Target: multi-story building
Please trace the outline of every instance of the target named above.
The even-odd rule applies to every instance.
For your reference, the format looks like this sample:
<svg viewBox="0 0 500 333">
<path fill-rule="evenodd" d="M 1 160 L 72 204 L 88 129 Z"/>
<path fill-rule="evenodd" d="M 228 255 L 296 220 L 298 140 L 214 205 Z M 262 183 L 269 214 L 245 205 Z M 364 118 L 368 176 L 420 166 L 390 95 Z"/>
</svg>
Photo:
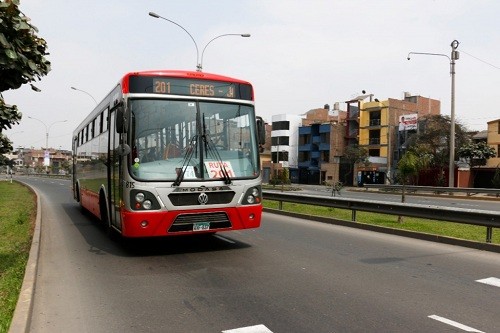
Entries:
<svg viewBox="0 0 500 333">
<path fill-rule="evenodd" d="M 325 105 L 324 109 L 313 109 L 306 113 L 306 118 L 302 120 L 302 125 L 299 129 L 298 162 L 298 182 L 305 184 L 314 184 L 333 183 L 339 181 L 340 159 L 344 151 L 344 127 L 347 114 L 343 111 L 339 111 L 337 107 L 333 114 L 329 110 L 329 106 Z"/>
<path fill-rule="evenodd" d="M 496 153 L 496 157 L 488 159 L 486 167 L 493 168 L 500 167 L 500 119 L 487 122 L 488 127 L 487 134 L 487 144 L 491 147 L 495 149 Z"/>
<path fill-rule="evenodd" d="M 267 182 L 274 178 L 278 177 L 279 173 L 285 168 L 296 168 L 297 160 L 297 151 L 296 147 L 298 128 L 301 123 L 302 117 L 297 115 L 280 114 L 282 115 L 272 115 L 272 122 L 270 126 L 266 124 L 266 144 L 263 153 L 261 153 L 261 161 L 263 176 L 263 181 Z"/>
<path fill-rule="evenodd" d="M 358 143 L 360 147 L 365 148 L 368 152 L 370 165 L 363 167 L 357 169 L 358 183 L 384 183 L 392 180 L 399 159 L 404 150 L 406 142 L 412 133 L 416 133 L 419 116 L 421 117 L 440 114 L 440 101 L 420 96 L 413 96 L 406 92 L 403 100 L 389 99 L 381 102 L 376 99 L 373 101 L 362 103 L 359 114 L 359 128 Z"/>
<path fill-rule="evenodd" d="M 44 149 L 20 148 L 12 154 L 16 155 L 15 162 L 15 167 L 17 172 L 27 172 L 31 173 L 36 172 L 47 172 L 56 174 L 68 172 L 71 163 L 72 153 L 71 151 L 55 149 L 50 147 L 47 151 Z"/>
<path fill-rule="evenodd" d="M 281 163 L 283 167 L 297 168 L 297 151 L 296 147 L 298 140 L 298 128 L 301 124 L 302 120 L 302 116 L 296 115 L 280 114 L 282 115 L 274 115 L 272 118 L 271 147 L 271 160 L 275 163 Z"/>
</svg>

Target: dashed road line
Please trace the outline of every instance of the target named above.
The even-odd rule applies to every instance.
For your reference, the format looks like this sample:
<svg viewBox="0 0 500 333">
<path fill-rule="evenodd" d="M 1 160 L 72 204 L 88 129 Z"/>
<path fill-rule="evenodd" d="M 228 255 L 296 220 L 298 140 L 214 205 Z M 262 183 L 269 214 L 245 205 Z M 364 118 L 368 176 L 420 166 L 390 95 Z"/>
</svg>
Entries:
<svg viewBox="0 0 500 333">
<path fill-rule="evenodd" d="M 467 332 L 484 333 L 484 332 L 468 326 L 449 319 L 435 315 L 430 315 L 429 318 L 436 320 L 449 325 L 460 329 Z"/>
<path fill-rule="evenodd" d="M 498 287 L 500 287 L 500 279 L 498 278 L 493 277 L 489 277 L 484 279 L 476 280 L 476 282 L 482 283 Z"/>
<path fill-rule="evenodd" d="M 251 326 L 222 331 L 222 333 L 273 333 L 272 331 L 268 329 L 265 325 L 260 324 L 260 325 Z"/>
</svg>

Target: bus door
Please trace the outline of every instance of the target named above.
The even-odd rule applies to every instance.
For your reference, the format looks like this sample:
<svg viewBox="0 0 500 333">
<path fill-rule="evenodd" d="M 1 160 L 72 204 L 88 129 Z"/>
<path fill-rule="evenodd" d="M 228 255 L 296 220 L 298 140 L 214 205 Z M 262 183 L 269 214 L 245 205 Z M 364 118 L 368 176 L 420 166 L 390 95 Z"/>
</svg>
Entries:
<svg viewBox="0 0 500 333">
<path fill-rule="evenodd" d="M 112 225 L 113 225 L 121 231 L 122 227 L 120 209 L 121 201 L 123 190 L 123 185 L 121 181 L 122 177 L 121 168 L 122 170 L 121 156 L 118 154 L 117 149 L 120 143 L 120 135 L 116 130 L 116 122 L 115 124 L 116 114 L 115 110 L 111 110 L 109 117 L 110 132 L 109 149 L 108 182 L 109 204 L 110 220 Z"/>
</svg>

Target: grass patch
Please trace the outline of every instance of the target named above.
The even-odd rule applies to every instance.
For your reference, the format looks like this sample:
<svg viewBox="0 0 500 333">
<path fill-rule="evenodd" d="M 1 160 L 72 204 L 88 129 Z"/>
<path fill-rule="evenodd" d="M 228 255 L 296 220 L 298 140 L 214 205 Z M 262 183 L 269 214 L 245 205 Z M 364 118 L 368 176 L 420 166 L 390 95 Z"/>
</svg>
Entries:
<svg viewBox="0 0 500 333">
<path fill-rule="evenodd" d="M 450 237 L 479 242 L 485 242 L 486 238 L 486 227 L 450 222 L 424 219 L 409 217 L 405 217 L 402 223 L 398 223 L 398 216 L 392 215 L 357 211 L 356 216 L 356 222 L 392 228 Z M 283 210 L 302 214 L 318 216 L 350 221 L 351 219 L 351 210 L 325 207 L 283 202 Z M 493 244 L 500 244 L 500 229 L 494 227 L 492 241 Z M 264 200 L 263 205 L 265 208 L 278 209 L 278 201 Z"/>
<path fill-rule="evenodd" d="M 36 199 L 34 194 L 26 187 L 16 182 L 11 183 L 6 181 L 0 181 L 0 332 L 7 332 L 11 322 L 24 276 L 25 269 L 30 250 L 36 213 Z"/>
</svg>

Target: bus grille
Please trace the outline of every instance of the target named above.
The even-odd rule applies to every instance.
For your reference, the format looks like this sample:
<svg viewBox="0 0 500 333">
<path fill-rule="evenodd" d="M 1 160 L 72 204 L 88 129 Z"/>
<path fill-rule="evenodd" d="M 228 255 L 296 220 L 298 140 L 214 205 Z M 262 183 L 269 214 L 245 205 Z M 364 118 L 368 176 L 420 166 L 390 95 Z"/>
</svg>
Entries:
<svg viewBox="0 0 500 333">
<path fill-rule="evenodd" d="M 218 229 L 231 228 L 232 225 L 226 213 L 224 212 L 217 212 L 213 213 L 186 214 L 178 215 L 168 231 L 173 232 L 193 231 L 193 224 L 195 223 L 210 222 L 210 230 Z"/>
<path fill-rule="evenodd" d="M 223 191 L 219 192 L 205 192 L 183 193 L 173 193 L 168 196 L 171 203 L 175 206 L 183 206 L 200 205 L 199 199 L 200 193 L 206 193 L 208 200 L 204 205 L 222 204 L 226 204 L 231 202 L 234 198 L 235 192 L 231 191 Z"/>
</svg>

